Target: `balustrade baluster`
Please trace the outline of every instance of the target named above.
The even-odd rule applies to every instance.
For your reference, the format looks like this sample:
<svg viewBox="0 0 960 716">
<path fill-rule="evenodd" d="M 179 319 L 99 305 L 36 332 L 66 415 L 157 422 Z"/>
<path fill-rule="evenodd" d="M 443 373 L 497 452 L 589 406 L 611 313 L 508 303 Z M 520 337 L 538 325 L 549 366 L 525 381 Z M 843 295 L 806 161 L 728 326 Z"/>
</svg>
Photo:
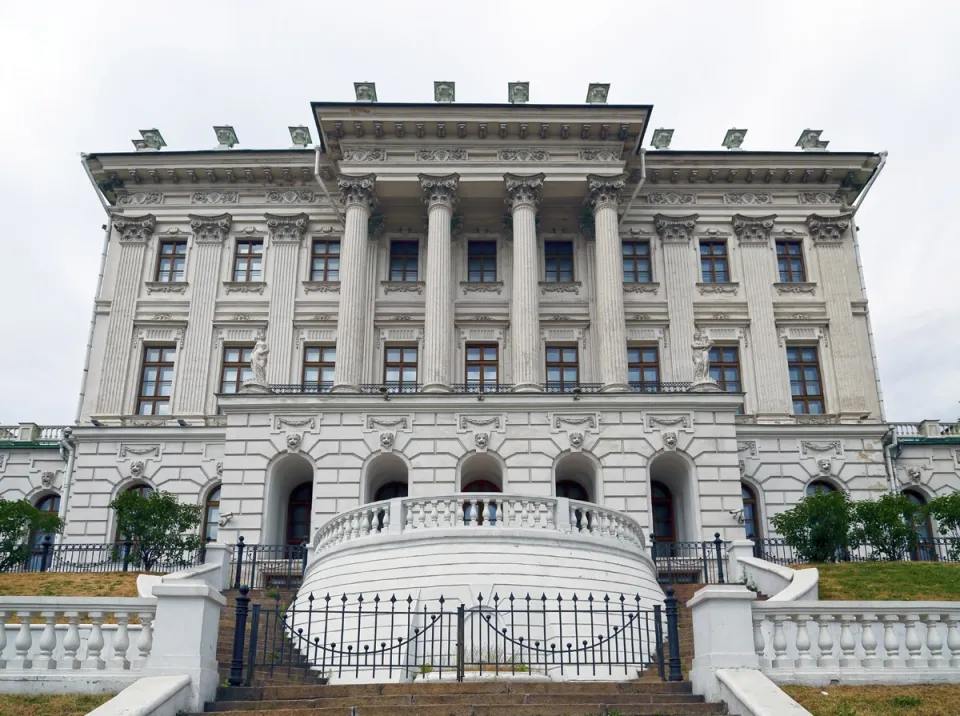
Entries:
<svg viewBox="0 0 960 716">
<path fill-rule="evenodd" d="M 545 503 L 546 528 L 549 530 L 557 530 L 557 521 L 555 513 L 556 511 L 556 501 Z"/>
<path fill-rule="evenodd" d="M 16 614 L 21 620 L 20 628 L 14 642 L 14 646 L 16 650 L 16 655 L 14 660 L 11 665 L 17 669 L 31 669 L 33 665 L 28 656 L 32 643 L 32 636 L 30 627 L 32 616 L 32 612 L 28 611 L 21 611 Z"/>
<path fill-rule="evenodd" d="M 404 524 L 404 531 L 409 531 L 413 529 L 413 522 L 414 502 L 404 502 L 405 517 Z"/>
<path fill-rule="evenodd" d="M 848 614 L 842 614 L 837 616 L 841 622 L 840 647 L 841 651 L 840 664 L 841 668 L 856 668 L 860 667 L 860 660 L 855 656 L 856 646 L 856 642 L 853 635 L 851 625 L 856 623 L 856 615 Z"/>
<path fill-rule="evenodd" d="M 784 623 L 789 623 L 793 618 L 789 615 L 785 615 L 781 614 L 774 617 L 774 638 L 773 643 L 775 654 L 773 662 L 773 668 L 792 668 L 795 661 L 787 656 L 787 644 L 786 633 L 784 627 Z"/>
<path fill-rule="evenodd" d="M 371 509 L 368 508 L 363 510 L 362 518 L 363 522 L 362 527 L 362 534 L 365 536 L 370 534 L 374 529 L 375 512 Z"/>
<path fill-rule="evenodd" d="M 77 656 L 81 643 L 78 625 L 79 621 L 79 612 L 64 612 L 65 617 L 68 621 L 68 626 L 63 643 L 64 654 L 58 664 L 58 669 L 70 671 L 80 669 L 81 663 Z"/>
<path fill-rule="evenodd" d="M 502 528 L 504 527 L 503 518 L 503 512 L 502 501 L 498 500 L 495 505 L 495 523 L 497 527 Z"/>
<path fill-rule="evenodd" d="M 90 632 L 87 642 L 87 657 L 83 665 L 83 669 L 97 670 L 101 670 L 105 668 L 105 661 L 100 657 L 104 646 L 104 640 L 102 632 L 102 625 L 104 616 L 103 612 L 87 612 L 87 615 L 90 619 L 92 623 Z"/>
<path fill-rule="evenodd" d="M 765 657 L 765 642 L 763 634 L 763 624 L 765 620 L 763 616 L 754 612 L 752 619 L 753 623 L 753 635 L 754 647 L 758 658 L 760 669 L 771 667 L 770 660 Z"/>
<path fill-rule="evenodd" d="M 3 653 L 7 645 L 6 624 L 8 616 L 7 611 L 0 611 L 0 669 L 5 669 L 7 665 L 6 661 L 3 657 Z"/>
<path fill-rule="evenodd" d="M 144 666 L 152 650 L 153 641 L 152 630 L 152 626 L 155 615 L 151 612 L 141 612 L 138 615 L 142 625 L 140 634 L 137 640 L 138 659 L 135 663 L 135 667 L 139 669 Z"/>
<path fill-rule="evenodd" d="M 598 510 L 598 515 L 600 519 L 600 537 L 609 537 L 610 534 L 609 529 L 609 514 L 603 511 Z"/>
<path fill-rule="evenodd" d="M 478 499 L 473 498 L 468 501 L 467 516 L 469 527 L 476 527 L 477 525 L 479 513 L 478 512 Z"/>
<path fill-rule="evenodd" d="M 832 615 L 826 614 L 817 614 L 818 632 L 818 640 L 817 642 L 820 655 L 817 661 L 818 666 L 824 668 L 830 668 L 838 666 L 838 662 L 837 658 L 833 656 L 833 647 L 834 641 L 830 629 L 830 625 L 833 620 Z"/>
<path fill-rule="evenodd" d="M 906 627 L 905 640 L 905 645 L 908 652 L 908 657 L 906 663 L 907 667 L 914 668 L 925 668 L 928 664 L 928 660 L 921 657 L 923 645 L 920 639 L 917 628 L 920 622 L 920 618 L 919 614 L 907 614 L 905 620 Z"/>
<path fill-rule="evenodd" d="M 448 526 L 447 509 L 447 500 L 438 499 L 435 503 L 435 508 L 437 523 L 437 527 L 444 528 Z"/>
<path fill-rule="evenodd" d="M 875 614 L 868 613 L 861 615 L 861 644 L 864 650 L 864 657 L 862 661 L 862 666 L 866 668 L 876 668 L 882 666 L 882 660 L 877 657 L 876 652 L 878 643 L 874 631 L 874 626 L 877 622 L 877 618 Z"/>
<path fill-rule="evenodd" d="M 126 670 L 130 668 L 130 663 L 127 657 L 127 653 L 130 643 L 128 631 L 129 614 L 124 612 L 115 612 L 114 616 L 117 622 L 117 630 L 114 636 L 113 645 L 113 657 L 110 663 L 112 668 L 122 670 Z"/>
<path fill-rule="evenodd" d="M 808 622 L 812 620 L 812 615 L 800 614 L 796 616 L 797 631 L 796 638 L 796 644 L 798 655 L 796 666 L 799 669 L 815 667 L 816 663 L 811 654 L 811 642 L 808 630 Z"/>
<path fill-rule="evenodd" d="M 960 614 L 949 614 L 947 618 L 948 629 L 947 640 L 947 648 L 949 649 L 951 656 L 949 663 L 950 668 L 960 668 Z"/>
<path fill-rule="evenodd" d="M 941 622 L 941 614 L 927 614 L 924 618 L 926 629 L 926 644 L 929 651 L 929 666 L 932 668 L 946 668 L 949 664 L 949 660 L 943 653 L 943 640 L 939 631 L 939 625 Z"/>
<path fill-rule="evenodd" d="M 39 639 L 38 644 L 40 652 L 39 660 L 34 662 L 34 669 L 42 669 L 51 670 L 56 668 L 56 662 L 53 658 L 53 653 L 57 645 L 57 640 L 55 630 L 56 612 L 52 611 L 45 611 L 40 613 L 40 617 L 44 620 L 44 628 Z"/>
<path fill-rule="evenodd" d="M 391 503 L 387 502 L 380 508 L 382 511 L 382 526 L 378 520 L 379 531 L 387 532 L 391 523 Z M 378 510 L 378 515 L 381 513 Z"/>
<path fill-rule="evenodd" d="M 895 668 L 905 665 L 900 655 L 900 641 L 895 631 L 894 625 L 900 621 L 899 615 L 891 614 L 887 614 L 882 617 L 884 625 L 884 631 L 883 644 L 886 656 L 883 662 L 884 668 Z"/>
<path fill-rule="evenodd" d="M 590 535 L 599 536 L 600 532 L 599 516 L 599 511 L 594 508 L 588 510 Z"/>
</svg>

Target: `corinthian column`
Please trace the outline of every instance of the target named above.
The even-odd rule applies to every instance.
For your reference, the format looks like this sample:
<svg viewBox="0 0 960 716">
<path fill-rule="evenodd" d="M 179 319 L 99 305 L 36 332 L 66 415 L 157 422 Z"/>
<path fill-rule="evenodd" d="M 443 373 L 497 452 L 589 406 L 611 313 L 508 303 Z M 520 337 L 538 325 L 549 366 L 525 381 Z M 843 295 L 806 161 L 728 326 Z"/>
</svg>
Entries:
<svg viewBox="0 0 960 716">
<path fill-rule="evenodd" d="M 451 271 L 451 227 L 453 208 L 457 198 L 459 174 L 442 176 L 418 175 L 428 212 L 427 262 L 425 293 L 425 319 L 422 364 L 422 392 L 449 392 L 451 383 L 450 378 L 452 350 L 454 340 L 454 301 Z"/>
<path fill-rule="evenodd" d="M 693 290 L 698 280 L 696 257 L 690 246 L 698 214 L 676 217 L 659 214 L 654 217 L 656 231 L 660 237 L 663 248 L 669 317 L 670 374 L 667 379 L 676 382 L 686 382 L 691 380 L 693 368 L 689 358 L 695 331 Z"/>
<path fill-rule="evenodd" d="M 268 363 L 267 382 L 271 384 L 284 384 L 290 382 L 293 347 L 293 324 L 296 290 L 296 283 L 292 278 L 296 276 L 298 259 L 308 220 L 307 213 L 286 216 L 265 214 L 270 240 L 270 251 L 268 284 L 270 295 L 268 318 L 267 340 L 271 353 L 271 359 Z"/>
<path fill-rule="evenodd" d="M 364 259 L 368 237 L 368 223 L 372 209 L 375 204 L 375 174 L 359 176 L 338 175 L 338 183 L 345 208 L 345 229 L 341 243 L 340 268 L 340 291 L 336 349 L 337 351 L 333 392 L 356 390 L 361 382 L 364 357 L 364 339 L 367 321 L 372 319 L 367 314 L 366 285 Z"/>
<path fill-rule="evenodd" d="M 595 227 L 595 276 L 596 324 L 593 332 L 599 347 L 600 376 L 604 391 L 629 391 L 627 379 L 626 331 L 623 298 L 622 252 L 619 234 L 617 205 L 620 193 L 625 185 L 624 174 L 613 176 L 587 175 L 588 189 L 587 203 L 592 209 Z"/>
<path fill-rule="evenodd" d="M 117 276 L 111 297 L 109 321 L 101 370 L 97 404 L 97 412 L 103 415 L 119 415 L 123 408 L 124 388 L 134 326 L 133 322 L 137 297 L 141 281 L 146 247 L 154 232 L 155 218 L 152 214 L 139 217 L 118 217 L 113 220 L 113 235 L 119 239 L 120 250 L 116 270 Z"/>
<path fill-rule="evenodd" d="M 511 209 L 513 233 L 513 281 L 511 307 L 511 329 L 512 359 L 514 390 L 518 392 L 532 392 L 540 390 L 542 370 L 540 351 L 538 290 L 538 260 L 536 226 L 536 215 L 545 174 L 522 176 L 505 174 L 507 202 Z"/>
</svg>

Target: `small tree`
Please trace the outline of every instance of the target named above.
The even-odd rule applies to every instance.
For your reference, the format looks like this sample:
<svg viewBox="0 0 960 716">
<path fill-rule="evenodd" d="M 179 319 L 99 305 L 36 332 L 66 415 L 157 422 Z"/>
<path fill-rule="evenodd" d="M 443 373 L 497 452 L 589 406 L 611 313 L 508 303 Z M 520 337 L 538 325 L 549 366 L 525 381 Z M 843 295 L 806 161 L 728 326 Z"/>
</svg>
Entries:
<svg viewBox="0 0 960 716">
<path fill-rule="evenodd" d="M 787 544 L 794 549 L 800 558 L 808 562 L 832 562 L 837 560 L 848 546 L 853 507 L 845 492 L 819 492 L 802 498 L 796 506 L 773 517 L 772 523 L 777 532 L 783 536 Z"/>
<path fill-rule="evenodd" d="M 927 514 L 936 521 L 938 534 L 953 538 L 953 542 L 948 549 L 948 556 L 954 560 L 960 560 L 960 492 L 953 493 L 935 498 L 929 502 L 925 509 Z"/>
<path fill-rule="evenodd" d="M 0 572 L 4 572 L 17 565 L 23 564 L 31 557 L 32 547 L 29 543 L 29 536 L 31 532 L 58 533 L 63 529 L 63 523 L 57 515 L 41 511 L 25 500 L 9 501 L 0 499 Z"/>
<path fill-rule="evenodd" d="M 901 560 L 918 545 L 918 536 L 916 526 L 921 518 L 918 506 L 903 494 L 885 494 L 876 501 L 868 500 L 859 501 L 853 504 L 853 528 L 851 532 L 851 541 L 853 546 L 870 545 L 874 550 L 871 557 L 892 560 Z"/>
<path fill-rule="evenodd" d="M 121 494 L 109 506 L 117 512 L 117 532 L 133 545 L 130 561 L 149 573 L 157 563 L 183 563 L 185 554 L 201 549 L 202 539 L 195 531 L 201 521 L 201 508 L 196 505 L 181 504 L 173 493 L 155 491 L 146 496 L 130 491 Z"/>
</svg>

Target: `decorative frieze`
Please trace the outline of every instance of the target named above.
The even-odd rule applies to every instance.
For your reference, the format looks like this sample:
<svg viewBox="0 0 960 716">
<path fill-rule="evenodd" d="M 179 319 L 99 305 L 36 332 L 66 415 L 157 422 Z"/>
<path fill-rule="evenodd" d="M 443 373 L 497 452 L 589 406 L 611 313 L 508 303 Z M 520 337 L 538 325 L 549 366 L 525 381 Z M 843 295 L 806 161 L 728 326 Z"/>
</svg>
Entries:
<svg viewBox="0 0 960 716">
<path fill-rule="evenodd" d="M 281 215 L 268 214 L 265 214 L 267 227 L 272 241 L 277 242 L 295 241 L 297 242 L 301 241 L 306 230 L 309 216 L 305 213 L 287 216 Z"/>
<path fill-rule="evenodd" d="M 148 205 L 161 204 L 163 200 L 163 194 L 158 192 L 146 193 L 142 192 L 118 195 L 117 202 L 118 206 L 129 206 Z"/>
<path fill-rule="evenodd" d="M 519 148 L 520 149 L 502 149 L 497 151 L 497 161 L 505 161 L 528 162 L 530 161 L 541 162 L 550 161 L 550 153 L 544 150 Z"/>
<path fill-rule="evenodd" d="M 226 294 L 240 293 L 247 294 L 255 294 L 262 295 L 267 285 L 263 282 L 242 282 L 224 281 L 223 285 Z"/>
<path fill-rule="evenodd" d="M 807 294 L 811 295 L 815 293 L 816 287 L 816 283 L 806 282 L 792 282 L 790 283 L 775 283 L 774 287 L 779 295 L 796 295 Z"/>
<path fill-rule="evenodd" d="M 405 415 L 400 416 L 394 415 L 367 415 L 364 422 L 366 431 L 376 431 L 386 429 L 396 431 L 409 431 L 413 423 L 412 417 Z"/>
<path fill-rule="evenodd" d="M 772 215 L 760 217 L 754 217 L 737 214 L 733 216 L 733 229 L 741 245 L 769 245 L 770 237 L 775 225 L 776 215 Z"/>
<path fill-rule="evenodd" d="M 572 293 L 579 296 L 581 286 L 581 282 L 577 281 L 573 282 L 539 282 L 541 296 L 549 293 Z"/>
<path fill-rule="evenodd" d="M 191 204 L 209 204 L 213 205 L 228 204 L 236 204 L 239 200 L 239 193 L 235 191 L 226 191 L 224 192 L 214 191 L 208 192 L 194 192 L 191 196 Z"/>
<path fill-rule="evenodd" d="M 658 294 L 660 283 L 624 283 L 623 288 L 624 292 L 633 293 L 649 293 Z"/>
<path fill-rule="evenodd" d="M 188 285 L 186 282 L 145 282 L 145 286 L 148 294 L 159 293 L 184 293 Z"/>
<path fill-rule="evenodd" d="M 119 238 L 120 242 L 129 243 L 144 243 L 150 239 L 154 232 L 156 224 L 155 215 L 149 214 L 141 217 L 115 217 L 113 221 L 113 228 L 120 234 Z"/>
<path fill-rule="evenodd" d="M 315 292 L 322 293 L 339 293 L 340 289 L 340 281 L 303 281 L 302 283 L 305 293 L 311 293 Z"/>
<path fill-rule="evenodd" d="M 306 428 L 310 430 L 315 430 L 316 426 L 316 418 L 312 416 L 281 416 L 277 415 L 274 420 L 274 431 L 281 431 L 283 427 L 302 428 Z"/>
<path fill-rule="evenodd" d="M 700 295 L 737 295 L 739 287 L 739 283 L 729 282 L 727 283 L 697 283 L 697 287 Z"/>
<path fill-rule="evenodd" d="M 286 190 L 276 190 L 268 192 L 265 197 L 266 203 L 292 204 L 305 203 L 314 203 L 317 197 L 315 192 L 307 190 L 299 190 L 290 189 Z"/>
<path fill-rule="evenodd" d="M 504 285 L 502 281 L 494 282 L 460 282 L 461 291 L 465 295 L 472 293 L 495 293 L 500 296 Z"/>
<path fill-rule="evenodd" d="M 725 193 L 723 199 L 725 204 L 734 205 L 768 205 L 773 203 L 772 195 L 768 193 L 746 192 L 736 192 L 732 193 Z"/>
<path fill-rule="evenodd" d="M 350 162 L 384 162 L 387 158 L 387 153 L 382 149 L 352 149 L 343 152 L 343 161 Z"/>
<path fill-rule="evenodd" d="M 600 421 L 599 414 L 593 413 L 589 414 L 577 413 L 556 413 L 551 415 L 551 424 L 553 431 L 568 430 L 597 432 Z"/>
<path fill-rule="evenodd" d="M 399 293 L 415 293 L 419 295 L 423 293 L 424 287 L 424 282 L 405 282 L 381 281 L 381 286 L 383 290 L 384 294 Z"/>
<path fill-rule="evenodd" d="M 466 149 L 423 149 L 416 152 L 415 157 L 417 161 L 430 162 L 465 161 L 469 158 Z"/>
<path fill-rule="evenodd" d="M 843 446 L 841 441 L 835 441 L 822 442 L 804 441 L 800 441 L 800 453 L 802 457 L 807 457 L 811 452 L 816 453 L 822 453 L 831 452 L 838 456 L 843 456 Z"/>
<path fill-rule="evenodd" d="M 620 152 L 606 149 L 602 149 L 600 150 L 581 150 L 579 153 L 580 160 L 585 161 L 616 162 L 620 160 Z"/>
<path fill-rule="evenodd" d="M 845 233 L 851 224 L 852 214 L 847 214 L 830 217 L 826 217 L 815 214 L 807 217 L 806 224 L 815 243 L 837 243 L 841 242 Z"/>
<path fill-rule="evenodd" d="M 830 194 L 826 192 L 801 192 L 798 196 L 799 203 L 804 204 L 817 204 L 821 205 L 838 204 L 842 204 L 843 200 L 835 194 Z"/>
<path fill-rule="evenodd" d="M 195 239 L 198 243 L 222 243 L 228 236 L 232 223 L 232 217 L 229 213 L 216 216 L 210 216 L 188 215 L 192 232 L 193 231 Z"/>
<path fill-rule="evenodd" d="M 695 214 L 682 217 L 674 217 L 661 214 L 657 214 L 654 218 L 655 229 L 663 242 L 689 242 L 693 235 L 699 215 Z"/>
<path fill-rule="evenodd" d="M 663 192 L 654 192 L 647 195 L 646 199 L 649 204 L 660 205 L 687 205 L 696 203 L 696 195 L 691 193 Z"/>
</svg>

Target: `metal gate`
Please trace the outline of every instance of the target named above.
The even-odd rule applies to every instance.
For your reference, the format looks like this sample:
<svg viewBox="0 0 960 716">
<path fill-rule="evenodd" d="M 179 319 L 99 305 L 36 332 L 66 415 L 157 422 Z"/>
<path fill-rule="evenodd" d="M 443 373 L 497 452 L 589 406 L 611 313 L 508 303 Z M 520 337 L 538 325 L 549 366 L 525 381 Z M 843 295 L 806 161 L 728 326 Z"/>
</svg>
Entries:
<svg viewBox="0 0 960 716">
<path fill-rule="evenodd" d="M 546 675 L 561 678 L 634 678 L 654 669 L 662 680 L 681 680 L 676 598 L 669 587 L 665 602 L 644 610 L 639 596 L 558 594 L 554 597 L 479 595 L 471 606 L 441 598 L 420 603 L 412 596 L 301 596 L 285 608 L 276 597 L 274 604 L 249 606 L 248 588 L 242 586 L 236 607 L 236 621 L 230 677 L 231 685 L 251 684 L 255 675 L 268 678 L 279 670 L 312 672 L 318 677 L 372 681 L 431 679 L 463 681 L 467 675 Z"/>
</svg>

